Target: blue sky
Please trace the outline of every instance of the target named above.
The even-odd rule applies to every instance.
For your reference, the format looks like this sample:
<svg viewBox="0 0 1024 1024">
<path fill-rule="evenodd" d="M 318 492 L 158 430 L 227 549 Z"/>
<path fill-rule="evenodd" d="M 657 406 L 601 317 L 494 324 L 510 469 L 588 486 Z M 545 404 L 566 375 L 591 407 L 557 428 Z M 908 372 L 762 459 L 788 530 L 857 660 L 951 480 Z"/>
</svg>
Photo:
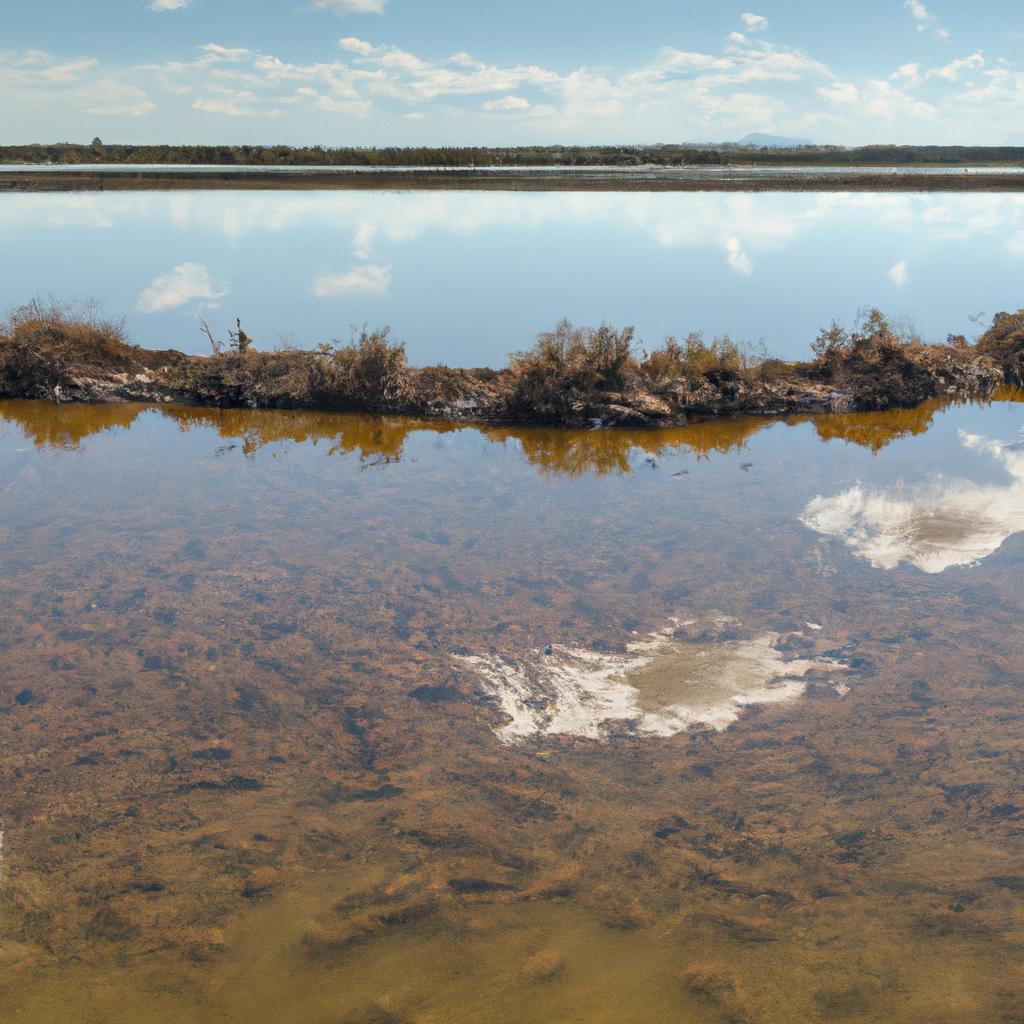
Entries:
<svg viewBox="0 0 1024 1024">
<path fill-rule="evenodd" d="M 103 139 L 126 142 L 320 143 L 330 145 L 721 141 L 763 131 L 835 143 L 920 142 L 1024 145 L 1024 5 L 1017 0 L 865 0 L 852 6 L 779 0 L 695 3 L 684 0 L 520 0 L 514 5 L 464 0 L 3 0 L 0 17 L 0 143 Z"/>
</svg>

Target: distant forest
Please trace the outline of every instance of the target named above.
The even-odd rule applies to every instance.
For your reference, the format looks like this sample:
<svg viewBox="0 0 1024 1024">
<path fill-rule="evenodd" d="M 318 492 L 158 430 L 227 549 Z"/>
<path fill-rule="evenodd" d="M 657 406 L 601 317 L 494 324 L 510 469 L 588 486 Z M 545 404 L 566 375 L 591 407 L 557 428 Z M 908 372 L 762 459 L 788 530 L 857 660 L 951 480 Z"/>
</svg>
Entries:
<svg viewBox="0 0 1024 1024">
<path fill-rule="evenodd" d="M 258 146 L 106 145 L 98 139 L 89 145 L 66 143 L 0 147 L 0 164 L 26 163 L 68 165 L 97 163 L 122 164 L 306 166 L 423 166 L 427 167 L 578 166 L 789 165 L 884 166 L 889 165 L 930 166 L 1024 165 L 1024 147 L 898 146 L 876 145 L 857 148 L 810 146 L 795 148 L 771 148 L 669 144 L 642 146 L 525 146 L 509 148 L 445 147 L 387 147 L 383 148 Z"/>
</svg>

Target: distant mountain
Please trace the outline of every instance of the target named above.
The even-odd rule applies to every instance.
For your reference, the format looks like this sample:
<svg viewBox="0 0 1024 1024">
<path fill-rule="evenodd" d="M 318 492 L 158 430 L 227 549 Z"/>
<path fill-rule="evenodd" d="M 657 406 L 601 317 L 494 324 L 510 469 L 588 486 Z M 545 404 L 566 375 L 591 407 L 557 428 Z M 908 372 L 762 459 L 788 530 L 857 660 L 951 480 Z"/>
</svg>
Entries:
<svg viewBox="0 0 1024 1024">
<path fill-rule="evenodd" d="M 810 140 L 783 137 L 762 133 L 752 133 L 737 141 L 739 146 L 764 148 L 768 149 L 777 148 L 793 148 L 814 145 Z"/>
</svg>

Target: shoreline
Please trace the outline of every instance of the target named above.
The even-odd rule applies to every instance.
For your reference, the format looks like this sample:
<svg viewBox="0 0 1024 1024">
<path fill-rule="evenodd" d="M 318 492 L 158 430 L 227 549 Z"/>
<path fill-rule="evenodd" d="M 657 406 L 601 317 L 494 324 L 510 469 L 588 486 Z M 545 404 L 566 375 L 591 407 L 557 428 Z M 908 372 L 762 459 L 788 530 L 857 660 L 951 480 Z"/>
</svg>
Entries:
<svg viewBox="0 0 1024 1024">
<path fill-rule="evenodd" d="M 996 314 L 990 327 L 973 345 L 961 336 L 950 336 L 945 344 L 928 344 L 914 336 L 900 335 L 877 308 L 868 312 L 849 330 L 834 322 L 811 343 L 811 360 L 792 363 L 752 353 L 724 337 L 707 344 L 699 333 L 649 349 L 637 344 L 633 327 L 575 327 L 566 320 L 538 335 L 532 348 L 512 354 L 504 368 L 409 367 L 404 344 L 392 342 L 387 328 L 365 330 L 350 343 L 260 351 L 238 321 L 224 342 L 210 334 L 211 355 L 187 355 L 174 349 L 150 350 L 128 341 L 121 324 L 37 299 L 12 311 L 0 325 L 0 399 L 40 399 L 60 403 L 136 402 L 204 407 L 399 414 L 437 421 L 505 426 L 613 427 L 673 427 L 706 417 L 878 411 L 916 407 L 926 400 L 986 398 L 1003 386 L 1024 387 L 1024 310 Z"/>
<path fill-rule="evenodd" d="M 926 192 L 1024 193 L 1024 169 L 1019 173 L 843 173 L 817 174 L 812 171 L 758 172 L 694 172 L 686 168 L 631 170 L 618 169 L 547 171 L 442 170 L 418 171 L 349 171 L 201 170 L 185 169 L 132 171 L 5 170 L 0 165 L 0 193 L 216 190 L 387 190 L 424 191 L 443 190 L 496 191 L 775 192 Z"/>
</svg>

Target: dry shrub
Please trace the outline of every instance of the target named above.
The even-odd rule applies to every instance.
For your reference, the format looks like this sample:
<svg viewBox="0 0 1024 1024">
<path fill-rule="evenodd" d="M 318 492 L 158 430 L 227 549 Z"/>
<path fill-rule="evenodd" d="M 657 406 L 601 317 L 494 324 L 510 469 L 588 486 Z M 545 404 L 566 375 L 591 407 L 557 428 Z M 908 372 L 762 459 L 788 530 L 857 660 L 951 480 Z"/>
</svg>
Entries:
<svg viewBox="0 0 1024 1024">
<path fill-rule="evenodd" d="M 760 367 L 768 358 L 763 346 L 759 349 L 733 341 L 729 336 L 717 337 L 710 343 L 705 342 L 702 332 L 690 332 L 682 342 L 673 337 L 667 338 L 661 347 L 645 354 L 639 368 L 650 381 L 658 383 L 679 379 L 696 379 L 708 376 L 736 376 L 748 374 Z"/>
<path fill-rule="evenodd" d="M 817 362 L 835 365 L 851 359 L 872 361 L 889 353 L 923 345 L 922 338 L 911 321 L 904 319 L 891 319 L 875 307 L 861 311 L 854 329 L 850 332 L 834 320 L 829 328 L 823 329 L 811 345 L 812 352 Z"/>
<path fill-rule="evenodd" d="M 541 333 L 532 349 L 514 354 L 509 359 L 509 374 L 512 382 L 509 404 L 512 409 L 541 421 L 560 422 L 573 413 L 575 407 L 603 393 L 621 390 L 636 371 L 636 363 L 631 353 L 635 330 L 629 326 L 619 331 L 605 324 L 597 328 L 576 327 L 564 319 L 553 331 Z"/>
<path fill-rule="evenodd" d="M 992 326 L 978 339 L 977 348 L 979 352 L 992 358 L 1003 370 L 1008 382 L 1020 386 L 1024 386 L 1024 308 L 1014 313 L 1000 312 L 993 318 Z"/>
<path fill-rule="evenodd" d="M 61 304 L 52 299 L 35 298 L 28 303 L 12 310 L 0 325 L 0 338 L 6 343 L 26 350 L 25 355 L 50 353 L 66 367 L 95 365 L 114 370 L 126 370 L 139 366 L 141 351 L 127 342 L 123 321 L 113 321 L 102 317 L 95 303 Z"/>
<path fill-rule="evenodd" d="M 358 338 L 345 346 L 335 345 L 322 347 L 321 365 L 322 379 L 319 386 L 341 404 L 350 404 L 369 409 L 391 407 L 408 399 L 412 391 L 411 379 L 404 344 L 391 342 L 388 327 L 371 330 L 363 328 Z"/>
</svg>

